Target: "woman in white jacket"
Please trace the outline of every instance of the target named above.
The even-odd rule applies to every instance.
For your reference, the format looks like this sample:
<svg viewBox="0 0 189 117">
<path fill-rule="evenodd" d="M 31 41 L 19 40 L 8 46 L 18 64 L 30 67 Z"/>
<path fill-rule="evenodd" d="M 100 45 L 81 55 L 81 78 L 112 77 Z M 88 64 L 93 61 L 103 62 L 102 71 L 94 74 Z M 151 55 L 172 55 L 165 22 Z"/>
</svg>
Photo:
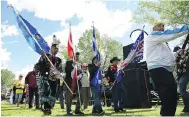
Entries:
<svg viewBox="0 0 189 117">
<path fill-rule="evenodd" d="M 177 105 L 177 86 L 174 78 L 172 73 L 175 65 L 175 58 L 172 52 L 166 43 L 177 38 L 189 33 L 189 26 L 185 25 L 178 29 L 179 28 L 172 30 L 168 30 L 164 31 L 164 25 L 162 22 L 157 22 L 154 26 L 153 28 L 153 32 L 149 35 L 147 39 L 144 40 L 144 51 L 146 51 L 146 60 L 148 68 L 148 69 L 158 91 L 158 94 L 160 98 L 161 102 L 162 105 L 160 114 L 163 116 L 174 116 L 175 114 L 176 109 Z"/>
</svg>

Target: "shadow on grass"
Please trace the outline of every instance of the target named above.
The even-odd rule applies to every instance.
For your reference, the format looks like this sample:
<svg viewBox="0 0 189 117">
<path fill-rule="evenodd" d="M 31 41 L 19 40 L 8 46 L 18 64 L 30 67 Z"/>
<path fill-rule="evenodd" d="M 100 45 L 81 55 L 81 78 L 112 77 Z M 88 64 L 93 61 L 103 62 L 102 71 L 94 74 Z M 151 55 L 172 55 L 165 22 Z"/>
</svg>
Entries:
<svg viewBox="0 0 189 117">
<path fill-rule="evenodd" d="M 180 116 L 189 116 L 189 112 L 185 113 L 181 113 Z"/>
</svg>

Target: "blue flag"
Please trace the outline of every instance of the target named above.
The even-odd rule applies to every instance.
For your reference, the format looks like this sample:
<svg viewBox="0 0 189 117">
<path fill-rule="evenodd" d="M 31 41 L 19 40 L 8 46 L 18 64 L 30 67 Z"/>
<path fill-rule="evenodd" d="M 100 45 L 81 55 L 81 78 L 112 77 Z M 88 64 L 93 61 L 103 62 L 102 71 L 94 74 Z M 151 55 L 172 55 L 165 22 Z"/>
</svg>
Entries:
<svg viewBox="0 0 189 117">
<path fill-rule="evenodd" d="M 95 54 L 96 59 L 99 61 L 100 61 L 100 54 L 97 43 L 96 39 L 95 30 L 94 26 L 93 25 L 93 29 L 92 40 L 92 44 L 93 50 Z"/>
<path fill-rule="evenodd" d="M 41 55 L 41 49 L 43 49 L 46 54 L 48 54 L 50 49 L 50 48 L 47 43 L 43 38 L 33 26 L 26 20 L 17 12 L 15 11 L 13 7 L 12 7 L 14 12 L 16 16 L 17 22 L 20 29 L 26 40 L 32 49 L 36 52 Z M 38 44 L 36 42 L 37 40 Z M 40 47 L 38 45 L 39 43 Z"/>
<path fill-rule="evenodd" d="M 99 68 L 95 74 L 95 75 L 92 80 L 91 83 L 95 88 L 96 86 L 96 88 L 99 93 L 101 88 L 101 84 L 102 74 L 100 68 Z"/>
</svg>

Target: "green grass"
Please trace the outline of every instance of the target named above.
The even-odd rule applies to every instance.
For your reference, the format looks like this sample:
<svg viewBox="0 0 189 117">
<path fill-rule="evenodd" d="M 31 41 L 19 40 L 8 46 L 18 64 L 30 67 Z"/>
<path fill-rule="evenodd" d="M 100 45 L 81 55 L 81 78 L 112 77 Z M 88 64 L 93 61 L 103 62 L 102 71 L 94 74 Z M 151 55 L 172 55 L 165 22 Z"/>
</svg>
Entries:
<svg viewBox="0 0 189 117">
<path fill-rule="evenodd" d="M 35 108 L 31 109 L 28 109 L 28 105 L 27 104 L 26 108 L 24 104 L 20 105 L 20 107 L 16 107 L 16 105 L 11 105 L 7 102 L 1 102 L 1 116 L 41 116 L 43 115 L 42 111 L 38 110 L 35 110 Z M 159 116 L 160 106 L 156 107 L 158 108 L 152 107 L 154 108 L 140 109 L 126 109 L 126 112 L 122 113 L 114 113 L 113 108 L 111 107 L 103 107 L 103 109 L 105 112 L 104 116 Z M 52 111 L 52 116 L 62 116 L 66 115 L 66 110 L 60 109 L 60 106 L 57 102 L 53 110 Z M 189 116 L 189 113 L 185 113 L 187 114 L 181 112 L 183 108 L 183 105 L 178 105 L 176 113 L 177 116 Z M 90 111 L 84 111 L 86 117 L 87 116 L 92 116 L 91 112 L 92 108 L 90 105 L 89 108 Z M 72 105 L 72 110 L 74 110 L 75 106 L 76 105 Z"/>
</svg>

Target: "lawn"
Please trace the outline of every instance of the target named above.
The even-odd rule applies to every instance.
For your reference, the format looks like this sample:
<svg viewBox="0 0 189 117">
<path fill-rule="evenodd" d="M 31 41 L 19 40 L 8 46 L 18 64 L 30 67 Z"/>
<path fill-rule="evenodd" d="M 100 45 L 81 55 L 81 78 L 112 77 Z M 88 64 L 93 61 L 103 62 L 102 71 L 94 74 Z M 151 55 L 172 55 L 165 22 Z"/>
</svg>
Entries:
<svg viewBox="0 0 189 117">
<path fill-rule="evenodd" d="M 42 111 L 38 110 L 35 110 L 35 108 L 29 110 L 27 105 L 26 108 L 24 104 L 20 105 L 20 107 L 16 107 L 16 105 L 11 105 L 7 102 L 3 101 L 2 103 L 1 101 L 1 116 L 41 116 L 43 115 Z M 103 108 L 105 112 L 104 116 L 159 116 L 160 106 L 156 107 L 158 108 L 152 107 L 154 108 L 142 109 L 126 109 L 126 112 L 122 113 L 114 113 L 112 107 L 103 107 Z M 65 116 L 66 114 L 66 110 L 60 109 L 60 106 L 57 102 L 53 110 L 52 111 L 52 116 Z M 182 113 L 183 105 L 178 105 L 176 113 L 177 116 L 189 116 L 189 113 Z M 90 111 L 84 111 L 86 117 L 87 116 L 92 116 L 91 112 L 92 108 L 90 105 L 89 110 Z M 72 109 L 73 111 L 75 107 L 75 106 L 73 104 Z"/>
</svg>

